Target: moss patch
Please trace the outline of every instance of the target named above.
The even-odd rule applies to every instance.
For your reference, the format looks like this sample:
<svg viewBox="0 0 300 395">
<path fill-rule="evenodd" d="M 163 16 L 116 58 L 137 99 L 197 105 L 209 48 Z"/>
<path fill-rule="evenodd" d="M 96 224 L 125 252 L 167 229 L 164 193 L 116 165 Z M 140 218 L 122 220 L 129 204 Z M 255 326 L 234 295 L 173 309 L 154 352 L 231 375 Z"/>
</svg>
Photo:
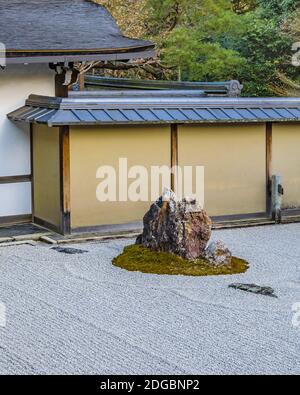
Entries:
<svg viewBox="0 0 300 395">
<path fill-rule="evenodd" d="M 205 276 L 216 275 L 228 275 L 245 273 L 249 267 L 248 263 L 244 260 L 234 257 L 233 258 L 231 267 L 220 267 L 216 268 L 212 267 L 203 259 L 199 259 L 196 261 L 188 261 L 169 253 L 155 253 L 150 251 L 149 249 L 139 245 L 132 245 L 125 248 L 122 254 L 113 259 L 113 265 L 117 267 L 131 271 L 135 271 L 152 274 L 167 275 Z"/>
</svg>

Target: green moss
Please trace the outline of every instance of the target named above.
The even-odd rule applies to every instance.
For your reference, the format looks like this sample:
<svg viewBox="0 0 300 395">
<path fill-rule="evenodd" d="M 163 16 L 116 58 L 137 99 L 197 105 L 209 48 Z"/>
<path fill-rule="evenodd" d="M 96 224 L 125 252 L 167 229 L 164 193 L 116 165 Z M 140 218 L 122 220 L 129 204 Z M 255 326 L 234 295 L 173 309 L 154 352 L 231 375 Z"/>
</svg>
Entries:
<svg viewBox="0 0 300 395">
<path fill-rule="evenodd" d="M 131 271 L 136 271 L 146 273 L 164 275 L 175 275 L 198 276 L 221 275 L 228 275 L 245 273 L 249 267 L 247 262 L 239 258 L 233 257 L 231 267 L 211 267 L 205 259 L 199 259 L 196 261 L 188 261 L 169 253 L 155 253 L 144 247 L 139 245 L 130 245 L 124 249 L 123 253 L 113 260 L 113 265 L 117 267 Z"/>
</svg>

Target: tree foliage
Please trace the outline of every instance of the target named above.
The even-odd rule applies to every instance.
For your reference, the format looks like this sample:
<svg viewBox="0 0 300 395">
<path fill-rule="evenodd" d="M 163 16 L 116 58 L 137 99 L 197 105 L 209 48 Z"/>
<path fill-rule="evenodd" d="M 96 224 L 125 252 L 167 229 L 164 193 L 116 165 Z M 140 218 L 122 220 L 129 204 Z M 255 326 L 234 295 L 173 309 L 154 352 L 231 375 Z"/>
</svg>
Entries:
<svg viewBox="0 0 300 395">
<path fill-rule="evenodd" d="M 146 21 L 149 17 L 149 13 L 146 6 L 146 0 L 91 0 L 94 2 L 104 6 L 109 10 L 117 21 L 123 33 L 127 36 L 135 38 L 147 36 Z"/>
<path fill-rule="evenodd" d="M 205 81 L 237 79 L 244 83 L 246 95 L 259 95 L 290 94 L 289 85 L 300 86 L 299 70 L 291 65 L 292 43 L 300 40 L 300 0 L 126 0 L 94 0 L 109 8 L 126 34 L 132 36 L 152 39 L 157 45 L 158 61 L 150 67 L 162 66 L 161 70 L 157 73 L 139 74 L 143 78 L 166 78 L 192 81 L 207 80 Z"/>
<path fill-rule="evenodd" d="M 242 14 L 251 11 L 255 9 L 257 5 L 257 0 L 232 0 L 233 11 L 237 13 L 238 14 Z"/>
<path fill-rule="evenodd" d="M 299 7 L 300 3 L 300 1 L 296 0 L 257 0 L 257 3 L 264 17 L 270 17 L 276 19 L 282 19 L 287 17 L 293 13 Z"/>
</svg>

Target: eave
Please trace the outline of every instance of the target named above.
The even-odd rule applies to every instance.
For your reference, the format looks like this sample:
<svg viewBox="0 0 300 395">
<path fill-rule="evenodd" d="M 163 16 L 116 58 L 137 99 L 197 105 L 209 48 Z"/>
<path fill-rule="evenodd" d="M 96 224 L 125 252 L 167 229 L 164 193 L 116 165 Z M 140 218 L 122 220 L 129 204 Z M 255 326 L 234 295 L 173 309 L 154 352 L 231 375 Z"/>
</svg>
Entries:
<svg viewBox="0 0 300 395">
<path fill-rule="evenodd" d="M 6 56 L 6 64 L 21 64 L 44 63 L 87 62 L 85 61 L 124 61 L 137 58 L 150 58 L 155 56 L 154 44 L 149 46 L 139 47 L 134 47 L 127 49 L 104 50 L 86 51 L 61 51 L 59 52 L 43 51 L 36 52 L 32 51 L 27 51 L 9 52 Z"/>
<path fill-rule="evenodd" d="M 25 106 L 9 114 L 8 118 L 13 121 L 46 124 L 50 127 L 66 125 L 104 125 L 177 124 L 257 123 L 272 122 L 300 122 L 300 99 L 252 98 L 217 98 L 205 97 L 205 93 L 198 91 L 166 91 L 162 92 L 152 91 L 112 92 L 104 91 L 91 93 L 87 92 L 72 93 L 70 98 L 45 97 L 32 95 L 27 100 Z"/>
</svg>

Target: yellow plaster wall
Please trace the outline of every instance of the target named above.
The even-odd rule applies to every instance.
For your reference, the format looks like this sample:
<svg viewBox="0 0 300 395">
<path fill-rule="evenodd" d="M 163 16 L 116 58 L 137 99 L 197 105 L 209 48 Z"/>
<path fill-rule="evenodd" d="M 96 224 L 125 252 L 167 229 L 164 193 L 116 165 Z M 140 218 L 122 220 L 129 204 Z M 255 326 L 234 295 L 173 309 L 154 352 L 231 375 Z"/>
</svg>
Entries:
<svg viewBox="0 0 300 395">
<path fill-rule="evenodd" d="M 179 126 L 179 166 L 205 166 L 205 207 L 210 216 L 214 216 L 257 213 L 266 211 L 266 166 L 265 162 L 266 152 L 266 133 L 264 124 L 246 125 L 214 125 L 192 126 Z"/>
<path fill-rule="evenodd" d="M 170 126 L 149 127 L 145 126 L 111 127 L 98 127 L 70 127 L 71 176 L 71 222 L 72 228 L 95 226 L 109 224 L 123 224 L 142 220 L 151 203 L 150 196 L 148 202 L 98 202 L 96 195 L 97 186 L 102 181 L 96 178 L 97 169 L 101 166 L 113 166 L 118 176 L 118 164 L 119 158 L 128 158 L 128 167 L 139 165 L 143 165 L 149 170 L 151 166 L 160 166 L 165 165 L 170 166 Z"/>
<path fill-rule="evenodd" d="M 59 128 L 49 128 L 44 125 L 33 125 L 33 171 L 34 193 L 34 216 L 40 219 L 58 227 L 60 224 L 60 183 L 59 138 Z"/>
<path fill-rule="evenodd" d="M 282 176 L 282 181 L 285 193 L 283 197 L 283 208 L 300 208 L 300 128 L 300 124 L 292 123 L 285 123 L 283 124 L 273 124 L 273 174 L 280 175 Z"/>
</svg>

